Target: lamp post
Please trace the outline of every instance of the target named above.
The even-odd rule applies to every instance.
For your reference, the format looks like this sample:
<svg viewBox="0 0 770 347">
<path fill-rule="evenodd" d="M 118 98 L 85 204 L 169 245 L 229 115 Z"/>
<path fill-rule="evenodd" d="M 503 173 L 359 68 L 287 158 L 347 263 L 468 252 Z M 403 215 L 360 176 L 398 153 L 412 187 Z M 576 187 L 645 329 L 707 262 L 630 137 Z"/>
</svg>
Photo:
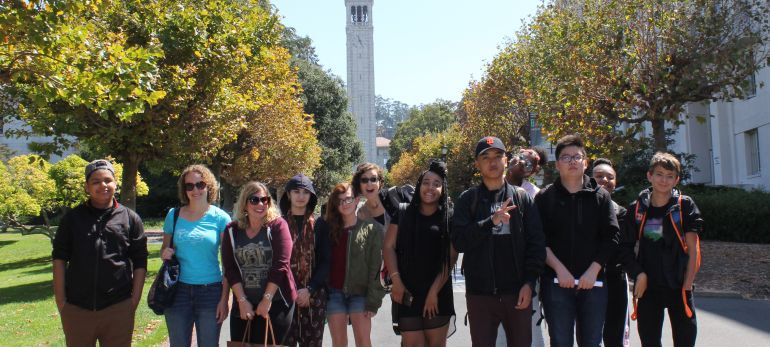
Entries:
<svg viewBox="0 0 770 347">
<path fill-rule="evenodd" d="M 448 148 L 447 148 L 446 144 L 443 144 L 441 149 L 442 161 L 446 163 L 447 159 L 446 157 L 448 152 Z"/>
</svg>

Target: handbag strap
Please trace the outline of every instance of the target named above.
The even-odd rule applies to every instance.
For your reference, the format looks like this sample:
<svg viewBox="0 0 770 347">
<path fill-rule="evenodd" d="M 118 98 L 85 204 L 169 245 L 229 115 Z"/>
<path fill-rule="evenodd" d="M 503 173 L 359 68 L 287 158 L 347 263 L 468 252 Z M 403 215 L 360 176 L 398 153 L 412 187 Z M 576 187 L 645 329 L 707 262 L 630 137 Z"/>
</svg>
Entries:
<svg viewBox="0 0 770 347">
<path fill-rule="evenodd" d="M 242 277 L 242 271 L 238 262 L 237 258 L 235 258 L 235 252 L 236 252 L 235 248 L 235 244 L 234 235 L 232 230 L 233 228 L 233 224 L 230 224 L 227 229 L 228 229 L 228 233 L 230 238 L 232 250 L 233 250 L 233 257 L 235 261 L 235 263 L 238 268 L 239 273 Z"/>
<path fill-rule="evenodd" d="M 250 342 L 251 336 L 251 328 L 252 320 L 248 320 L 245 327 L 244 333 L 242 339 L 242 346 L 247 346 L 247 343 Z"/>
<path fill-rule="evenodd" d="M 173 248 L 174 243 L 173 243 L 176 226 L 180 213 L 181 206 L 176 208 L 174 208 L 173 217 L 172 231 L 170 244 L 169 247 L 173 249 L 174 247 Z"/>
<path fill-rule="evenodd" d="M 268 346 L 267 341 L 268 343 L 268 329 L 272 340 L 272 344 L 274 345 L 276 340 L 275 341 L 274 331 L 272 325 L 271 320 L 268 315 L 268 318 L 266 319 L 264 339 L 264 346 L 266 347 Z"/>
</svg>

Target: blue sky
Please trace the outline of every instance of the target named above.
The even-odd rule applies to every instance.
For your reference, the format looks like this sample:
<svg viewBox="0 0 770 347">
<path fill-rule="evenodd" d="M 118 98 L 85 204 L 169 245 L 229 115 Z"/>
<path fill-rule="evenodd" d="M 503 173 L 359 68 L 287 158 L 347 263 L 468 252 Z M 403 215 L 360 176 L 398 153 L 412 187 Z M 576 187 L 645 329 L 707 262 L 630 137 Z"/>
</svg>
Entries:
<svg viewBox="0 0 770 347">
<path fill-rule="evenodd" d="M 417 105 L 431 102 L 438 98 L 458 101 L 470 81 L 481 77 L 485 64 L 493 59 L 501 45 L 514 35 L 521 25 L 523 19 L 534 15 L 542 0 L 477 0 L 473 1 L 433 0 L 375 0 L 371 11 L 374 28 L 375 93 L 411 105 Z M 312 39 L 321 64 L 345 81 L 346 67 L 346 43 L 345 28 L 347 13 L 343 0 L 271 0 L 278 10 L 284 24 L 295 28 L 298 34 Z"/>
</svg>

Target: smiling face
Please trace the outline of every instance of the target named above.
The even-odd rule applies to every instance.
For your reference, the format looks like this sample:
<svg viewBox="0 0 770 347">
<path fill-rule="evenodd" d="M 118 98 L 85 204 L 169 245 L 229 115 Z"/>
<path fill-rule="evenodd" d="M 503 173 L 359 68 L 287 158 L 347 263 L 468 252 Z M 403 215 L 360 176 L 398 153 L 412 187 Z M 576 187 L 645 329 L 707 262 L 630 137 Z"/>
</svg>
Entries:
<svg viewBox="0 0 770 347">
<path fill-rule="evenodd" d="M 616 186 L 616 174 L 614 169 L 610 166 L 606 164 L 601 164 L 593 168 L 592 173 L 593 178 L 597 181 L 597 183 L 611 193 L 613 192 Z"/>
<path fill-rule="evenodd" d="M 475 163 L 476 168 L 478 169 L 482 177 L 489 179 L 499 179 L 504 173 L 506 166 L 506 160 L 505 153 L 501 150 L 494 148 L 485 151 L 476 158 Z"/>
<path fill-rule="evenodd" d="M 207 203 L 208 191 L 207 186 L 200 173 L 195 171 L 191 171 L 186 174 L 184 179 L 184 183 L 187 197 L 190 202 L 196 201 L 199 203 Z"/>
<path fill-rule="evenodd" d="M 259 189 L 250 195 L 247 201 L 247 208 L 246 208 L 249 219 L 253 221 L 260 220 L 264 220 L 271 203 L 270 196 L 267 192 Z"/>
<path fill-rule="evenodd" d="M 337 194 L 338 204 L 338 211 L 343 217 L 347 217 L 355 215 L 358 202 L 360 198 L 354 197 L 353 190 L 349 188 L 345 193 Z"/>
<path fill-rule="evenodd" d="M 381 179 L 378 174 L 377 170 L 372 169 L 365 172 L 361 175 L 360 180 L 360 190 L 364 196 L 368 199 L 375 198 L 380 189 Z"/>
<path fill-rule="evenodd" d="M 677 185 L 680 179 L 676 171 L 666 169 L 660 166 L 655 166 L 652 171 L 647 173 L 647 177 L 648 181 L 652 184 L 653 191 L 660 193 L 670 194 L 671 190 Z"/>
<path fill-rule="evenodd" d="M 419 186 L 419 191 L 421 203 L 430 205 L 433 204 L 437 204 L 441 198 L 443 186 L 443 181 L 440 176 L 433 172 L 429 171 L 425 173 Z"/>
<path fill-rule="evenodd" d="M 90 175 L 86 183 L 86 192 L 93 206 L 98 207 L 106 207 L 110 206 L 114 198 L 114 196 L 117 186 L 114 176 L 107 170 L 97 170 Z"/>
</svg>

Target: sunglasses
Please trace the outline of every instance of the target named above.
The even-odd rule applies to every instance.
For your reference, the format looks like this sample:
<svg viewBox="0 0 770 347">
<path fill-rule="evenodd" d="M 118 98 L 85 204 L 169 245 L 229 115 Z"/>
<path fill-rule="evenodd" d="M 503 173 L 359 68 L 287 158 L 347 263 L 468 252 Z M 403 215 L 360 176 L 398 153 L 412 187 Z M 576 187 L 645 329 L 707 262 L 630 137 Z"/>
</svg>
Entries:
<svg viewBox="0 0 770 347">
<path fill-rule="evenodd" d="M 372 183 L 376 183 L 379 181 L 379 177 L 375 176 L 375 177 L 368 178 L 370 177 L 362 177 L 360 178 L 360 182 L 364 184 Z"/>
<path fill-rule="evenodd" d="M 343 205 L 348 205 L 354 202 L 355 200 L 355 198 L 351 197 L 347 197 L 349 198 L 340 199 L 340 204 Z"/>
<path fill-rule="evenodd" d="M 270 202 L 270 198 L 269 196 L 265 196 L 261 197 L 255 195 L 251 195 L 247 200 L 249 204 L 253 205 L 257 205 L 261 202 L 262 204 L 266 205 Z"/>
<path fill-rule="evenodd" d="M 199 190 L 205 190 L 207 186 L 206 182 L 202 181 L 198 181 L 200 182 L 192 183 L 185 183 L 184 186 L 186 191 L 192 191 L 196 188 Z"/>
</svg>

